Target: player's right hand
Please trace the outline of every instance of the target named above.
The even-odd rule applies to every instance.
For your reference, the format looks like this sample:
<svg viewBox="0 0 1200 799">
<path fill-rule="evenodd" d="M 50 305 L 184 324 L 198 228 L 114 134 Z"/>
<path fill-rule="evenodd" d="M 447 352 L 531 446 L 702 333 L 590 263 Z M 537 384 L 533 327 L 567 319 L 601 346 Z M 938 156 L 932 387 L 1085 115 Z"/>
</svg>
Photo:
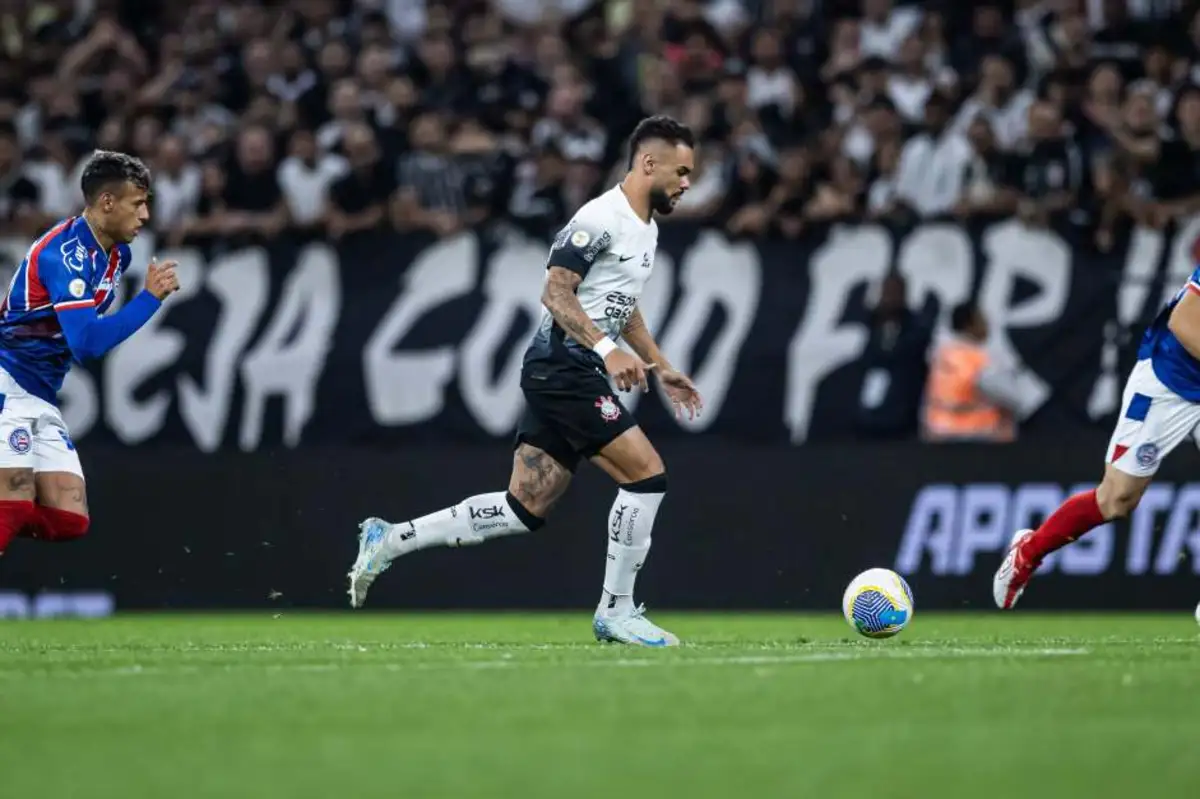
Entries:
<svg viewBox="0 0 1200 799">
<path fill-rule="evenodd" d="M 179 289 L 179 284 L 176 272 L 177 262 L 169 261 L 160 264 L 153 258 L 148 266 L 145 284 L 145 289 L 160 301 Z"/>
<path fill-rule="evenodd" d="M 618 389 L 622 391 L 630 391 L 639 386 L 643 392 L 648 391 L 648 374 L 656 366 L 652 364 L 648 365 L 635 355 L 619 348 L 609 353 L 605 359 L 605 364 L 609 374 L 613 379 Z"/>
</svg>

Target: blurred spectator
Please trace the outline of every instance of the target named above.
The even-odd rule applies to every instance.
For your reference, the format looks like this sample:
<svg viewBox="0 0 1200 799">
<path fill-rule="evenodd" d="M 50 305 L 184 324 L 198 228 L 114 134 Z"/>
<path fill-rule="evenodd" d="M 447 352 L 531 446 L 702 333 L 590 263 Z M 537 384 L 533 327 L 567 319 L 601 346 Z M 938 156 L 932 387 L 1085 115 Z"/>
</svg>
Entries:
<svg viewBox="0 0 1200 799">
<path fill-rule="evenodd" d="M 319 152 L 316 139 L 310 130 L 300 129 L 291 134 L 288 157 L 278 167 L 277 181 L 280 186 L 293 226 L 303 229 L 313 229 L 323 222 L 330 185 L 348 171 L 346 159 L 338 155 Z M 344 128 L 339 134 L 339 145 L 344 134 Z"/>
<path fill-rule="evenodd" d="M 908 307 L 905 281 L 897 272 L 887 275 L 881 285 L 879 301 L 871 312 L 869 323 L 869 339 L 862 358 L 863 380 L 859 395 L 857 427 L 862 434 L 874 438 L 899 438 L 912 436 L 917 432 L 920 407 L 928 370 L 927 353 L 932 334 L 930 323 Z"/>
<path fill-rule="evenodd" d="M 1077 144 L 1065 135 L 1064 123 L 1059 109 L 1052 103 L 1040 101 L 1031 105 L 1028 143 L 1017 162 L 1021 177 L 1017 184 L 1022 196 L 1018 202 L 1017 211 L 1021 219 L 1030 225 L 1045 226 L 1065 216 L 1078 216 L 1087 212 L 1082 204 L 1086 199 L 1088 167 Z"/>
<path fill-rule="evenodd" d="M 379 228 L 387 219 L 386 210 L 395 186 L 395 175 L 382 162 L 382 154 L 373 130 L 365 124 L 349 125 L 344 133 L 343 144 L 349 168 L 348 172 L 335 180 L 329 190 L 325 215 L 330 236 L 335 239 Z"/>
<path fill-rule="evenodd" d="M 919 36 L 914 33 L 903 40 L 898 49 L 898 53 L 895 61 L 896 69 L 887 81 L 887 94 L 903 119 L 909 124 L 919 124 L 923 118 L 926 102 L 934 88 L 932 77 L 926 67 L 924 46 Z"/>
<path fill-rule="evenodd" d="M 956 207 L 962 195 L 962 184 L 967 164 L 972 156 L 969 146 L 962 135 L 949 128 L 950 114 L 950 103 L 942 94 L 932 94 L 924 105 L 924 128 L 907 142 L 902 150 L 897 179 L 897 198 L 919 216 L 927 217 L 946 214 Z"/>
<path fill-rule="evenodd" d="M 1013 64 L 1002 55 L 988 55 L 981 60 L 979 84 L 975 92 L 964 102 L 954 123 L 954 131 L 965 134 L 969 125 L 981 114 L 989 125 L 998 147 L 1003 150 L 1011 150 L 1025 139 L 1028 128 L 1028 109 L 1034 99 L 1033 91 L 1018 88 Z"/>
<path fill-rule="evenodd" d="M 971 154 L 963 184 L 963 192 L 955 211 L 962 218 L 979 215 L 994 218 L 1011 215 L 1017 210 L 1019 197 L 1016 186 L 1019 176 L 1016 162 L 1012 156 L 1001 151 L 989 123 L 982 114 L 971 122 L 967 130 L 967 136 L 971 149 Z"/>
<path fill-rule="evenodd" d="M 25 174 L 22 155 L 15 130 L 10 126 L 0 128 L 0 217 L 5 224 L 26 235 L 31 234 L 42 221 L 39 206 L 40 197 L 38 188 Z"/>
<path fill-rule="evenodd" d="M 440 236 L 448 236 L 462 229 L 466 209 L 465 180 L 463 172 L 447 153 L 447 132 L 441 114 L 429 110 L 415 118 L 410 128 L 409 150 L 399 161 L 398 188 L 392 206 L 392 221 L 398 230 L 428 230 Z"/>
<path fill-rule="evenodd" d="M 201 170 L 197 164 L 188 161 L 184 142 L 179 136 L 167 135 L 159 142 L 157 154 L 151 161 L 153 182 L 151 196 L 153 210 L 151 224 L 159 232 L 169 231 L 183 223 L 197 209 L 201 191 Z"/>
<path fill-rule="evenodd" d="M 915 7 L 896 7 L 892 0 L 862 0 L 863 19 L 860 25 L 860 38 L 859 51 L 868 56 L 877 56 L 891 61 L 896 59 L 905 40 L 916 33 L 921 21 L 921 11 Z"/>
<path fill-rule="evenodd" d="M 221 216 L 220 232 L 234 242 L 260 242 L 278 234 L 288 223 L 288 210 L 276 173 L 276 157 L 273 139 L 270 132 L 263 126 L 253 126 L 245 129 L 238 135 L 233 159 L 229 165 L 222 199 L 224 210 Z"/>
<path fill-rule="evenodd" d="M 551 238 L 565 215 L 565 198 L 563 193 L 566 165 L 561 153 L 552 145 L 547 145 L 517 166 L 514 185 L 507 209 L 517 227 L 534 239 Z"/>
<path fill-rule="evenodd" d="M 935 345 L 931 356 L 921 415 L 921 438 L 933 442 L 957 442 L 968 441 L 998 443 L 1012 442 L 1016 437 L 1016 412 L 1022 406 L 1014 370 L 998 360 L 987 348 L 989 328 L 986 318 L 975 304 L 968 302 L 954 308 L 951 317 L 951 330 Z"/>
</svg>

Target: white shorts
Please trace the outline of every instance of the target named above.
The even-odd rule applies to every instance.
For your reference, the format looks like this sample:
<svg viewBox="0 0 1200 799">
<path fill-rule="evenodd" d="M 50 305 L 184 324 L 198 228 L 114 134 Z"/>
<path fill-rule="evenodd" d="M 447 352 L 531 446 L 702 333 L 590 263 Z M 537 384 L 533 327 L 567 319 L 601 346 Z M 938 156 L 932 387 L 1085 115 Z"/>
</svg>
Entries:
<svg viewBox="0 0 1200 799">
<path fill-rule="evenodd" d="M 1131 372 L 1125 387 L 1121 407 L 1121 415 L 1111 438 L 1105 461 L 1124 473 L 1138 477 L 1147 477 L 1156 473 L 1162 460 L 1186 438 L 1194 436 L 1200 423 L 1200 404 L 1191 402 L 1177 395 L 1163 384 L 1154 373 L 1149 359 L 1138 362 Z"/>
<path fill-rule="evenodd" d="M 59 409 L 52 404 L 27 392 L 4 370 L 0 368 L 0 468 L 30 468 L 37 472 L 67 472 L 83 477 L 79 458 Z"/>
</svg>

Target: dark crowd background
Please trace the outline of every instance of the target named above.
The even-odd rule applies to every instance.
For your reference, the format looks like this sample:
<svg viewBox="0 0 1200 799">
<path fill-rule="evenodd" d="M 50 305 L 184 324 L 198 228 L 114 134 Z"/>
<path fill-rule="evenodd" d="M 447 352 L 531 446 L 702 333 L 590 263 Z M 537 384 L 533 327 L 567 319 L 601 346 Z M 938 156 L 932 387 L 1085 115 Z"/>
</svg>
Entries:
<svg viewBox="0 0 1200 799">
<path fill-rule="evenodd" d="M 677 216 L 706 219 L 733 235 L 799 237 L 823 221 L 868 218 L 898 223 L 945 216 L 1018 215 L 1032 225 L 1068 223 L 1088 246 L 1109 250 L 1134 222 L 1157 227 L 1199 209 L 1200 23 L 1194 2 L 1179 0 L 1037 0 L 914 3 L 889 0 L 495 0 L 294 0 L 287 2 L 48 0 L 4 3 L 0 20 L 0 221 L 8 232 L 29 234 L 77 208 L 80 161 L 95 147 L 133 151 L 154 167 L 154 229 L 173 243 L 238 243 L 289 229 L 336 238 L 381 225 L 447 234 L 493 221 L 545 238 L 624 164 L 623 141 L 643 114 L 672 113 L 695 127 L 701 141 L 698 174 Z"/>
</svg>

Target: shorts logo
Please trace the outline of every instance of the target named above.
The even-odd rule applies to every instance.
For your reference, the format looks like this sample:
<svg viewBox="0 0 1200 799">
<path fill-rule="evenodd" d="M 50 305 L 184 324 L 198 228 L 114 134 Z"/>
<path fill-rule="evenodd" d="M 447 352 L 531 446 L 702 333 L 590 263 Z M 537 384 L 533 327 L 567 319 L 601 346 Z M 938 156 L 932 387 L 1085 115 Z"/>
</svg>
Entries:
<svg viewBox="0 0 1200 799">
<path fill-rule="evenodd" d="M 620 406 L 615 402 L 611 396 L 600 397 L 595 403 L 595 407 L 599 409 L 601 417 L 607 422 L 611 422 L 617 420 L 621 414 Z"/>
<path fill-rule="evenodd" d="M 75 451 L 75 446 L 69 435 L 65 430 L 59 429 L 59 434 L 63 441 L 68 451 Z"/>
<path fill-rule="evenodd" d="M 1149 467 L 1153 465 L 1157 462 L 1159 454 L 1157 445 L 1153 443 L 1147 443 L 1138 447 L 1135 457 L 1138 464 L 1143 467 Z"/>
<path fill-rule="evenodd" d="M 8 443 L 13 451 L 19 454 L 23 454 L 28 453 L 31 449 L 32 443 L 32 439 L 28 430 L 22 427 L 19 427 L 12 431 L 8 439 Z"/>
</svg>

